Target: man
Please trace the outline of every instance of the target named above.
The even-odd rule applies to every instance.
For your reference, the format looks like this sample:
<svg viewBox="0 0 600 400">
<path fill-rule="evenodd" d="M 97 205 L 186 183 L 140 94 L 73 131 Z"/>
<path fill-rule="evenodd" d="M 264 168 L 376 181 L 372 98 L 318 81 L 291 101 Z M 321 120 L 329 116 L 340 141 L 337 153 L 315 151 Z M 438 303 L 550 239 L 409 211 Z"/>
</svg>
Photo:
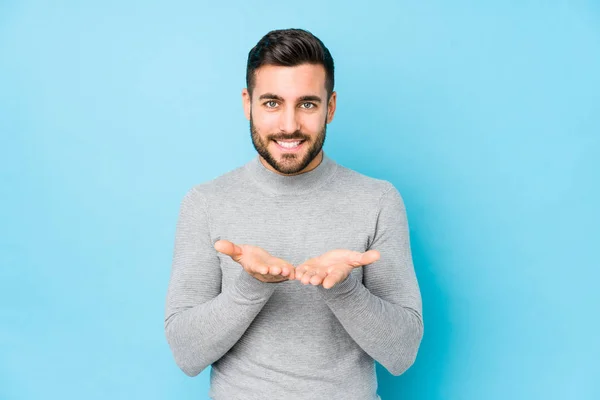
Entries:
<svg viewBox="0 0 600 400">
<path fill-rule="evenodd" d="M 403 200 L 391 183 L 363 175 L 336 163 L 323 152 L 327 124 L 332 121 L 336 107 L 333 58 L 321 41 L 306 30 L 291 29 L 268 32 L 249 53 L 246 78 L 248 87 L 242 91 L 244 110 L 250 124 L 252 142 L 259 155 L 248 163 L 210 181 L 191 187 L 182 200 L 177 225 L 171 276 L 168 289 L 165 319 L 166 336 L 178 366 L 188 375 L 193 377 L 212 364 L 210 395 L 212 399 L 268 399 L 378 400 L 374 359 L 397 376 L 413 365 L 423 334 L 421 298 L 410 251 L 408 226 Z"/>
</svg>

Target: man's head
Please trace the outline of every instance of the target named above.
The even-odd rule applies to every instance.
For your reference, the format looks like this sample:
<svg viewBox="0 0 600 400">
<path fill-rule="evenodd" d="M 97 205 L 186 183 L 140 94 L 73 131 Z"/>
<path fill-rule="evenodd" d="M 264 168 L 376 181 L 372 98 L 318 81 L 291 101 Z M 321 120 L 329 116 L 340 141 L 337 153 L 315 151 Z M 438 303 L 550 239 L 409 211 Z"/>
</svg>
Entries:
<svg viewBox="0 0 600 400">
<path fill-rule="evenodd" d="M 279 173 L 291 175 L 306 172 L 316 167 L 322 159 L 321 155 L 326 133 L 326 126 L 333 118 L 336 105 L 336 94 L 333 90 L 334 86 L 334 66 L 332 57 L 328 50 L 320 40 L 309 32 L 298 29 L 287 29 L 268 32 L 249 52 L 246 76 L 247 87 L 242 92 L 245 113 L 250 122 L 250 127 L 253 144 L 267 168 Z M 290 148 L 293 143 L 280 145 L 284 141 L 290 142 L 294 140 L 302 142 L 298 146 Z"/>
</svg>

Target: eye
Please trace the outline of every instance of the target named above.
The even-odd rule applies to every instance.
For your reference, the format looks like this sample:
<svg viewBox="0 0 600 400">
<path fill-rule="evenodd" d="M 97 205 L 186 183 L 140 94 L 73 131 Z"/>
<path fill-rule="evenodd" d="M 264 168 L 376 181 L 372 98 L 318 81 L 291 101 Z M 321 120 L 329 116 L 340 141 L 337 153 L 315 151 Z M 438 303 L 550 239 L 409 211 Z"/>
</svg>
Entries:
<svg viewBox="0 0 600 400">
<path fill-rule="evenodd" d="M 268 107 L 268 108 L 272 108 L 276 107 L 277 103 L 276 101 L 271 100 L 269 101 L 268 101 L 264 103 L 262 103 Z"/>
<path fill-rule="evenodd" d="M 310 109 L 312 109 L 316 107 L 317 106 L 313 103 L 311 102 L 305 102 L 303 103 L 302 104 L 303 108 Z"/>
</svg>

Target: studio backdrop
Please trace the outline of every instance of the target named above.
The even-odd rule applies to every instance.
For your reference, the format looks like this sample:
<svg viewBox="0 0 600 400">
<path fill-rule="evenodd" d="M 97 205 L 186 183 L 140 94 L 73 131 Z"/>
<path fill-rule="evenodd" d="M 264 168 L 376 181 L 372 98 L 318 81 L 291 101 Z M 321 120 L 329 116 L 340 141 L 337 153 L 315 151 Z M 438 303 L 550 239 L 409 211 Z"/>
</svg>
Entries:
<svg viewBox="0 0 600 400">
<path fill-rule="evenodd" d="M 164 307 L 179 203 L 188 189 L 248 162 L 255 154 L 241 100 L 248 51 L 268 30 L 303 27 L 318 36 L 332 52 L 336 69 L 337 113 L 328 128 L 324 149 L 336 162 L 366 175 L 392 182 L 403 196 L 407 211 L 415 269 L 423 297 L 424 338 L 415 364 L 399 378 L 378 367 L 379 392 L 383 400 L 599 399 L 598 252 L 600 245 L 600 7 L 596 1 L 549 2 L 463 1 L 275 2 L 7 1 L 0 6 L 0 399 L 207 399 L 210 369 L 190 379 L 176 366 L 164 336 Z"/>
</svg>

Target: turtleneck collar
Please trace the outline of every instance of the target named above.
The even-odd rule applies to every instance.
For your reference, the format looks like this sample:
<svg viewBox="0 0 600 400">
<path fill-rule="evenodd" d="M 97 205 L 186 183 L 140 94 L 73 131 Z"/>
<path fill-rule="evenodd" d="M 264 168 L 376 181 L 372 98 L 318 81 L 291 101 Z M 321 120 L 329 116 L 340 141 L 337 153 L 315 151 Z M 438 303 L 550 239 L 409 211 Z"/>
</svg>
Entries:
<svg viewBox="0 0 600 400">
<path fill-rule="evenodd" d="M 289 176 L 282 175 L 271 170 L 263 165 L 258 155 L 245 165 L 246 172 L 262 189 L 271 194 L 276 194 L 283 195 L 288 194 L 292 195 L 310 192 L 323 185 L 331 179 L 335 173 L 337 168 L 337 163 L 326 155 L 323 150 L 323 157 L 319 165 L 310 171 L 300 174 Z"/>
</svg>

